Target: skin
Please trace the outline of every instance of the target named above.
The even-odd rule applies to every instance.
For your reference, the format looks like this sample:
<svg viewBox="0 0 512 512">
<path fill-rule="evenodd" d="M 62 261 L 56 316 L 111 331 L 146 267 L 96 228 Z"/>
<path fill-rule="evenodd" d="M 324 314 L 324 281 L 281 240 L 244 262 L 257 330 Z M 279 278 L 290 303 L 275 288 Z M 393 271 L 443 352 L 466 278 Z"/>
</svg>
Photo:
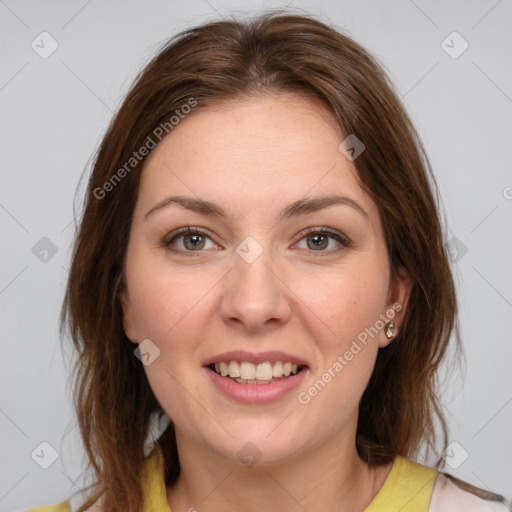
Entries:
<svg viewBox="0 0 512 512">
<path fill-rule="evenodd" d="M 359 401 L 371 375 L 379 348 L 391 343 L 382 330 L 307 404 L 299 403 L 297 393 L 308 389 L 348 349 L 361 331 L 373 325 L 396 302 L 403 306 L 394 319 L 399 330 L 405 312 L 412 282 L 403 268 L 397 278 L 391 280 L 388 255 L 377 206 L 358 183 L 354 165 L 337 149 L 344 137 L 333 117 L 322 105 L 303 96 L 289 93 L 233 100 L 194 110 L 152 151 L 145 162 L 129 240 L 125 267 L 126 287 L 121 294 L 125 333 L 134 344 L 150 338 L 161 353 L 144 371 L 159 402 L 174 423 L 182 473 L 175 485 L 167 488 L 167 498 L 173 512 L 188 511 L 192 506 L 203 512 L 223 510 L 272 511 L 363 511 L 378 492 L 392 465 L 371 468 L 358 457 L 355 440 Z M 278 350 L 304 358 L 310 367 L 299 389 L 268 404 L 243 404 L 222 394 L 211 382 L 202 364 L 207 358 L 231 350 L 265 351 Z M 337 205 L 279 222 L 280 211 L 295 200 L 333 194 L 347 195 L 367 212 L 367 217 L 349 205 Z M 227 210 L 229 217 L 222 220 L 170 205 L 145 216 L 160 201 L 174 194 L 213 201 Z M 183 235 L 171 245 L 181 253 L 172 253 L 164 241 L 179 227 L 194 226 L 206 234 L 197 250 Z M 311 235 L 302 233 L 308 227 L 329 227 L 352 241 L 348 248 L 330 236 L 317 250 Z M 255 238 L 263 252 L 250 264 L 237 254 L 236 247 L 248 236 Z M 236 454 L 248 441 L 254 444 L 262 458 L 253 467 L 244 466 Z"/>
</svg>

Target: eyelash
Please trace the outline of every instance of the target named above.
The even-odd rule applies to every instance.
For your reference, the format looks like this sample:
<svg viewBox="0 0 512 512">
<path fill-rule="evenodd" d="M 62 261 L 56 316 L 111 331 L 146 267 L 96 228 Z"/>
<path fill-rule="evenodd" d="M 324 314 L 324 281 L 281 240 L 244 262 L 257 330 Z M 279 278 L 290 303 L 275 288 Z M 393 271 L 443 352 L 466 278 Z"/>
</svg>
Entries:
<svg viewBox="0 0 512 512">
<path fill-rule="evenodd" d="M 327 253 L 329 254 L 352 246 L 352 242 L 347 237 L 342 235 L 338 232 L 327 227 L 322 227 L 320 228 L 308 228 L 301 234 L 301 238 L 297 241 L 299 242 L 311 234 L 325 234 L 335 239 L 340 243 L 342 247 L 332 250 L 326 251 L 322 250 L 316 251 L 312 250 L 308 252 L 319 252 L 318 256 L 322 257 L 322 253 Z M 187 256 L 195 257 L 192 253 L 196 252 L 200 253 L 205 251 L 200 250 L 196 251 L 186 251 L 179 249 L 172 248 L 172 243 L 183 236 L 189 234 L 196 234 L 207 237 L 211 240 L 210 236 L 196 228 L 192 228 L 188 226 L 176 230 L 165 238 L 163 242 L 165 247 L 172 252 L 181 254 L 188 253 Z"/>
</svg>

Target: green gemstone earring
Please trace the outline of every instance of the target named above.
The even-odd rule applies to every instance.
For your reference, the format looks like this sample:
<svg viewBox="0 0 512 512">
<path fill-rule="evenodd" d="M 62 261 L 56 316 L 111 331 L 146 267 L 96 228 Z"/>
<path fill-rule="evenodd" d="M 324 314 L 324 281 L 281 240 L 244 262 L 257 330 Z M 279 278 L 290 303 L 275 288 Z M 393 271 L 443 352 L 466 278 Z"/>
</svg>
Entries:
<svg viewBox="0 0 512 512">
<path fill-rule="evenodd" d="M 385 326 L 385 333 L 387 338 L 393 338 L 394 334 L 395 322 L 393 321 L 389 321 Z"/>
</svg>

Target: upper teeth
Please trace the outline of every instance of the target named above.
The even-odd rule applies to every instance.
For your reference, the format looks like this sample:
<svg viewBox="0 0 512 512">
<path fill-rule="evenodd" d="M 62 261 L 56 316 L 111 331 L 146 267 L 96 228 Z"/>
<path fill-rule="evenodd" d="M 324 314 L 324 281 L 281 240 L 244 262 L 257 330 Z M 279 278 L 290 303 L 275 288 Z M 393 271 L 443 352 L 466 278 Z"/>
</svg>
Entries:
<svg viewBox="0 0 512 512">
<path fill-rule="evenodd" d="M 273 378 L 278 378 L 292 374 L 296 374 L 298 370 L 298 365 L 290 362 L 277 361 L 272 363 L 268 361 L 263 362 L 256 365 L 249 362 L 244 362 L 231 361 L 225 362 L 215 363 L 215 371 L 223 376 L 229 376 L 233 378 L 240 378 L 246 380 L 262 380 L 267 381 Z"/>
</svg>

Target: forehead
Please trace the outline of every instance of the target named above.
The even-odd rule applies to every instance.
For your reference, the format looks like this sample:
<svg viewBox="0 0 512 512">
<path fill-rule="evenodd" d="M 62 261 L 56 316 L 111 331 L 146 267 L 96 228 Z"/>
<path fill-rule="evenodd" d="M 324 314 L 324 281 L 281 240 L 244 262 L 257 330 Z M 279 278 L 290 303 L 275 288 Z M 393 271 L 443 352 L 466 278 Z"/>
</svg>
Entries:
<svg viewBox="0 0 512 512">
<path fill-rule="evenodd" d="M 342 134 L 332 114 L 319 100 L 294 93 L 251 96 L 244 98 L 219 101 L 209 105 L 197 107 L 182 119 L 148 158 L 148 164 L 166 150 L 172 147 L 185 146 L 189 151 L 182 157 L 207 156 L 215 156 L 216 160 L 226 156 L 230 159 L 239 157 L 278 160 L 277 150 L 304 156 L 311 150 L 316 151 L 320 145 L 337 147 L 342 138 Z M 316 153 L 317 160 L 323 155 Z"/>
<path fill-rule="evenodd" d="M 141 181 L 139 197 L 147 209 L 167 195 L 176 193 L 190 195 L 226 204 L 226 210 L 245 208 L 288 204 L 302 197 L 337 193 L 348 195 L 364 205 L 370 213 L 376 213 L 376 206 L 359 184 L 354 164 L 337 149 L 345 137 L 333 115 L 319 100 L 292 93 L 221 101 L 208 106 L 198 107 L 180 121 L 146 159 Z"/>
</svg>

